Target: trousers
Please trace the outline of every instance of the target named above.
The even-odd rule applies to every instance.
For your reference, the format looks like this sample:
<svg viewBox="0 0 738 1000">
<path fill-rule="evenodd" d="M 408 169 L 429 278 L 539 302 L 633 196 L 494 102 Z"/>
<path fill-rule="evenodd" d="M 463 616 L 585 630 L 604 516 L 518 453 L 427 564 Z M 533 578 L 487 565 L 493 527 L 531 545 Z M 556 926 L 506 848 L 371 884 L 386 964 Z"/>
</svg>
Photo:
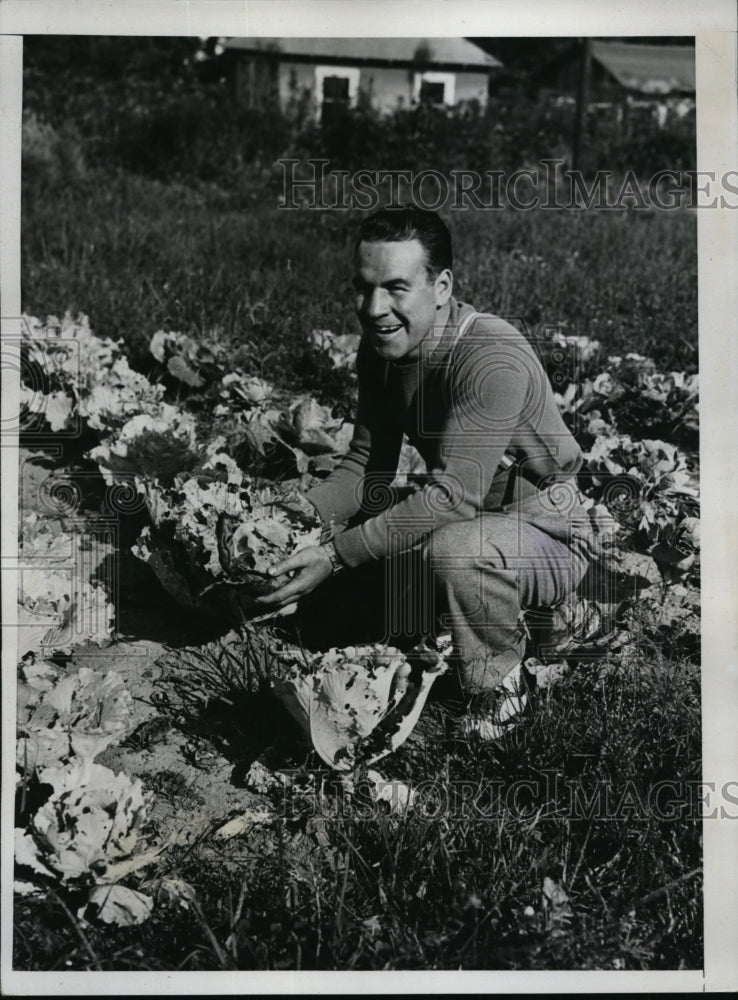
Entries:
<svg viewBox="0 0 738 1000">
<path fill-rule="evenodd" d="M 450 631 L 464 692 L 471 695 L 495 687 L 523 658 L 527 636 L 520 617 L 523 610 L 555 606 L 580 584 L 589 567 L 593 544 L 592 525 L 574 482 L 557 483 L 499 511 L 481 512 L 476 518 L 444 524 L 405 552 L 352 569 L 343 569 L 300 602 L 296 618 L 301 640 L 311 650 L 381 641 L 406 651 L 422 639 Z"/>
</svg>

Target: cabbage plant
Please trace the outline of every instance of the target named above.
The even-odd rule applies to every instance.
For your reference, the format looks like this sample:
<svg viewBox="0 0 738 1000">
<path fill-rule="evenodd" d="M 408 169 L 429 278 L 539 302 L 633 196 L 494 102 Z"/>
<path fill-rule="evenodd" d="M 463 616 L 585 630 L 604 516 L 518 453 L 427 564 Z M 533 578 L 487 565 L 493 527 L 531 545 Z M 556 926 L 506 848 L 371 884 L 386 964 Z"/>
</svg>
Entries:
<svg viewBox="0 0 738 1000">
<path fill-rule="evenodd" d="M 395 648 L 373 643 L 373 645 L 331 649 L 324 653 L 310 654 L 299 650 L 277 654 L 287 669 L 274 683 L 274 692 L 310 738 L 316 751 L 324 762 L 338 771 L 351 771 L 362 763 L 373 763 L 395 750 L 407 739 L 417 722 L 431 687 L 446 667 L 443 657 L 428 650 L 425 669 L 412 668 L 406 657 Z"/>
<path fill-rule="evenodd" d="M 150 913 L 154 902 L 148 896 L 122 884 L 124 879 L 152 862 L 160 852 L 159 848 L 141 849 L 140 832 L 146 816 L 148 801 L 140 781 L 92 762 L 91 758 L 75 758 L 67 764 L 43 768 L 40 772 L 41 781 L 52 786 L 52 795 L 36 813 L 26 830 L 15 828 L 15 854 L 16 864 L 35 873 L 44 882 L 87 891 L 87 901 L 78 912 L 80 917 L 90 914 L 90 904 L 94 904 L 96 916 L 104 921 L 123 925 L 141 923 Z"/>
</svg>

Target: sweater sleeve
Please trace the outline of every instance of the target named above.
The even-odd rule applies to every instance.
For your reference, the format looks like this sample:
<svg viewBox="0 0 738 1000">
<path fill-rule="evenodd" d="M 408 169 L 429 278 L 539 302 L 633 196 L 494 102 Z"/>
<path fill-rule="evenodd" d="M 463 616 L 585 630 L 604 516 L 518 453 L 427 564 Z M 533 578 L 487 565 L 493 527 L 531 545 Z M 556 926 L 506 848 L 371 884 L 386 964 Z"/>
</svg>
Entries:
<svg viewBox="0 0 738 1000">
<path fill-rule="evenodd" d="M 361 344 L 357 358 L 357 372 L 359 381 L 358 404 L 353 436 L 346 456 L 325 480 L 310 490 L 306 495 L 318 512 L 324 524 L 344 524 L 363 508 L 371 510 L 372 502 L 385 494 L 396 473 L 402 440 L 402 430 L 392 426 L 388 418 L 386 402 L 383 398 L 383 377 L 384 363 L 372 357 Z"/>
<path fill-rule="evenodd" d="M 429 472 L 429 480 L 424 488 L 391 508 L 336 536 L 334 543 L 339 556 L 347 565 L 353 566 L 402 551 L 445 524 L 475 517 L 483 508 L 483 502 L 524 408 L 530 391 L 531 366 L 523 348 L 514 349 L 507 344 L 503 351 L 489 338 L 461 344 L 446 372 L 444 404 L 446 415 L 441 427 L 437 462 Z"/>
</svg>

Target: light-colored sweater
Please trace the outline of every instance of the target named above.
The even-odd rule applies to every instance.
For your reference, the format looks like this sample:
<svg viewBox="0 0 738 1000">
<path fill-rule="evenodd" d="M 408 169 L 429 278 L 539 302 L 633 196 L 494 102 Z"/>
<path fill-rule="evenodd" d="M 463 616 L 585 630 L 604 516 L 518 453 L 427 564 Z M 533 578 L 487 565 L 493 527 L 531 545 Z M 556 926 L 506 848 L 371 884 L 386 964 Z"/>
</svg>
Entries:
<svg viewBox="0 0 738 1000">
<path fill-rule="evenodd" d="M 408 548 L 430 532 L 451 521 L 471 519 L 484 510 L 494 510 L 533 493 L 539 487 L 575 474 L 582 464 L 581 451 L 559 414 L 548 378 L 527 339 L 505 320 L 484 313 L 473 320 L 456 343 L 456 332 L 471 307 L 452 299 L 449 320 L 440 337 L 428 337 L 421 345 L 420 357 L 414 361 L 385 362 L 362 340 L 357 357 L 359 396 L 354 435 L 348 453 L 331 475 L 307 494 L 324 522 L 341 526 L 365 518 L 335 535 L 334 542 L 340 560 L 352 567 Z M 389 486 L 395 476 L 404 432 L 426 461 L 430 475 L 427 486 L 388 509 Z M 506 467 L 515 459 L 513 473 Z"/>
</svg>

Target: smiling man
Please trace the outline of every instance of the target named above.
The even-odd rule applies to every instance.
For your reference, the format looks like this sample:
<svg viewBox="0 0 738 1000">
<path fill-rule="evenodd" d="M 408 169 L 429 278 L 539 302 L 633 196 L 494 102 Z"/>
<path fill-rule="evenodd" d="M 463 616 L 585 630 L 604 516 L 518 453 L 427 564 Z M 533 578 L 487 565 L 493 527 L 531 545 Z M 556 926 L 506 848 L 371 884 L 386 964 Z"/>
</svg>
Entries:
<svg viewBox="0 0 738 1000">
<path fill-rule="evenodd" d="M 419 358 L 422 343 L 436 331 L 441 331 L 448 321 L 451 306 L 450 302 L 453 283 L 450 267 L 443 267 L 435 274 L 428 267 L 428 256 L 436 247 L 427 248 L 417 239 L 397 242 L 372 242 L 361 239 L 356 250 L 354 284 L 356 296 L 356 310 L 367 342 L 381 359 L 389 361 L 409 363 Z"/>
<path fill-rule="evenodd" d="M 450 629 L 462 688 L 468 698 L 463 732 L 494 739 L 521 713 L 526 701 L 523 666 L 525 635 L 520 625 L 521 609 L 554 606 L 584 577 L 591 553 L 591 527 L 575 482 L 583 456 L 560 416 L 547 377 L 526 338 L 503 319 L 476 311 L 454 298 L 450 231 L 436 214 L 414 208 L 385 209 L 363 220 L 354 252 L 355 309 L 363 332 L 357 359 L 359 394 L 354 436 L 347 456 L 328 478 L 306 494 L 305 501 L 317 511 L 326 529 L 324 545 L 306 548 L 274 568 L 274 576 L 292 575 L 274 594 L 261 599 L 266 608 L 299 600 L 304 633 L 318 635 L 326 616 L 335 624 L 332 646 L 381 639 L 406 648 L 428 634 Z M 403 497 L 392 489 L 404 433 L 425 459 L 429 474 L 426 486 Z M 384 615 L 374 636 L 368 606 L 380 595 Z"/>
</svg>

